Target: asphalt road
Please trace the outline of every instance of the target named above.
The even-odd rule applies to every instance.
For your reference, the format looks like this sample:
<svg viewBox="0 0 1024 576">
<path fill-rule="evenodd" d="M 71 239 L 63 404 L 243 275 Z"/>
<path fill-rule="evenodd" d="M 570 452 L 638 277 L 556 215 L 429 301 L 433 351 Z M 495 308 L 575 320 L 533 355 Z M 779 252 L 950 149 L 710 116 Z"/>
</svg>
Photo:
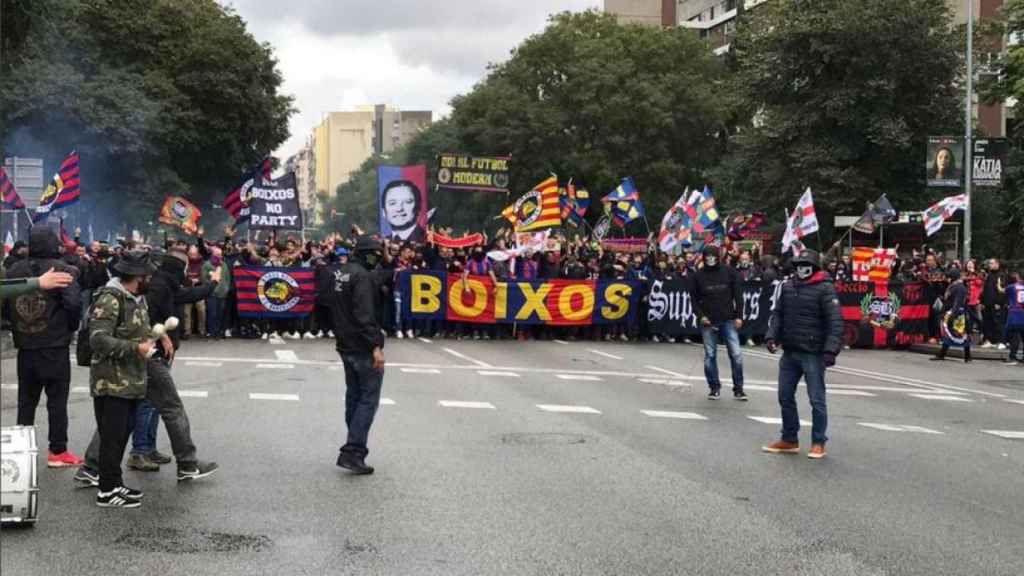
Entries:
<svg viewBox="0 0 1024 576">
<path fill-rule="evenodd" d="M 691 345 L 533 342 L 403 341 L 389 341 L 383 405 L 371 436 L 372 477 L 353 477 L 333 465 L 343 434 L 343 378 L 331 343 L 324 341 L 187 342 L 173 371 L 186 402 L 200 456 L 220 462 L 219 474 L 191 485 L 176 485 L 173 464 L 158 473 L 127 472 L 127 483 L 146 492 L 144 506 L 133 511 L 95 508 L 93 491 L 73 489 L 70 470 L 40 470 L 41 514 L 37 527 L 0 531 L 0 568 L 4 575 L 181 574 L 412 574 L 623 574 L 1021 575 L 1024 561 L 1024 369 L 991 362 L 928 362 L 925 356 L 895 352 L 848 351 L 829 374 L 830 454 L 824 461 L 762 454 L 759 447 L 777 438 L 776 360 L 760 348 L 744 354 L 749 402 L 719 401 L 706 400 L 700 348 Z M 71 447 L 82 453 L 94 423 L 88 392 L 72 391 Z M 2 362 L 2 424 L 15 421 L 14 361 Z M 75 368 L 72 387 L 87 387 L 87 371 Z M 45 408 L 40 407 L 38 437 L 46 443 Z M 809 406 L 801 393 L 801 417 L 810 420 Z M 729 372 L 723 349 L 721 364 L 726 382 Z M 160 449 L 170 451 L 161 428 Z M 809 448 L 808 425 L 800 439 Z"/>
</svg>

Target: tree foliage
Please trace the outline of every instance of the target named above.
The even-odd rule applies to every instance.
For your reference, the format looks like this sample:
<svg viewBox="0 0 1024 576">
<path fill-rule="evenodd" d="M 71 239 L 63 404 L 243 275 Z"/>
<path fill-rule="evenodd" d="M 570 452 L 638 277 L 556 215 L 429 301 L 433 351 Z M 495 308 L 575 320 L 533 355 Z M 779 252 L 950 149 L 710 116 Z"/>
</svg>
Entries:
<svg viewBox="0 0 1024 576">
<path fill-rule="evenodd" d="M 817 0 L 767 3 L 750 12 L 739 27 L 731 86 L 739 117 L 745 119 L 730 140 L 730 153 L 717 172 L 730 197 L 761 198 L 772 216 L 779 217 L 806 186 L 812 187 L 819 210 L 826 213 L 859 214 L 866 204 L 886 192 L 897 208 L 919 210 L 936 195 L 926 191 L 923 166 L 928 135 L 962 132 L 962 34 L 953 25 L 945 0 Z"/>
<path fill-rule="evenodd" d="M 243 170 L 280 145 L 288 137 L 287 122 L 293 111 L 290 97 L 280 94 L 282 79 L 270 46 L 256 42 L 234 11 L 210 0 L 3 0 L 3 59 L 0 63 L 0 126 L 5 154 L 46 156 L 48 167 L 74 147 L 83 154 L 83 203 L 137 221 L 155 217 L 156 205 L 165 194 L 189 193 L 201 205 L 220 198 Z"/>
</svg>

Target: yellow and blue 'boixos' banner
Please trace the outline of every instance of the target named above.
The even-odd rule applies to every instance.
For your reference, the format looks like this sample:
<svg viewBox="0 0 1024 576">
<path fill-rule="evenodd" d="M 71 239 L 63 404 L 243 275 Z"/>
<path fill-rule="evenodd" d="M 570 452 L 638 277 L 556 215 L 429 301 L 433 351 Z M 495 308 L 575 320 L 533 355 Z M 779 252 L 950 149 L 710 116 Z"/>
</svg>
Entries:
<svg viewBox="0 0 1024 576">
<path fill-rule="evenodd" d="M 494 282 L 487 276 L 468 276 L 464 282 L 462 276 L 430 271 L 406 271 L 399 277 L 399 285 L 403 295 L 403 312 L 413 319 L 427 319 L 490 324 L 498 323 L 541 324 L 560 326 L 625 323 L 631 321 L 636 311 L 639 287 L 633 282 L 613 280 L 549 280 Z"/>
</svg>

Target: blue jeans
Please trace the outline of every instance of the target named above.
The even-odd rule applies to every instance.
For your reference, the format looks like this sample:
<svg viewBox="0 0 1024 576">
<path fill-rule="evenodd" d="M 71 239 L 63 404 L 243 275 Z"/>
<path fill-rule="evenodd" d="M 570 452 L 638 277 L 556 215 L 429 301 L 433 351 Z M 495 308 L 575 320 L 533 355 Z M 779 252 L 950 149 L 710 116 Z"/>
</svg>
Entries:
<svg viewBox="0 0 1024 576">
<path fill-rule="evenodd" d="M 702 335 L 704 346 L 704 371 L 709 387 L 713 392 L 721 389 L 721 383 L 719 377 L 717 362 L 717 347 L 719 335 L 724 339 L 731 365 L 733 386 L 734 392 L 743 390 L 743 369 L 741 351 L 738 332 L 732 321 L 722 323 L 702 328 Z"/>
<path fill-rule="evenodd" d="M 132 454 L 143 455 L 148 454 L 156 450 L 156 438 L 160 417 L 159 413 L 151 403 L 147 400 L 143 399 L 137 404 L 134 430 L 132 434 Z"/>
<path fill-rule="evenodd" d="M 346 394 L 345 399 L 345 419 L 348 430 L 347 441 L 341 450 L 364 458 L 368 453 L 367 444 L 369 432 L 379 405 L 383 376 L 383 372 L 373 369 L 373 358 L 370 352 L 364 353 L 346 353 L 341 355 L 345 371 Z"/>
<path fill-rule="evenodd" d="M 208 335 L 212 337 L 218 338 L 223 336 L 223 321 L 225 306 L 225 299 L 212 296 L 207 300 L 207 306 L 206 313 L 207 317 L 206 324 Z"/>
<path fill-rule="evenodd" d="M 812 444 L 825 444 L 828 439 L 826 435 L 828 421 L 826 400 L 825 375 L 825 368 L 821 355 L 786 351 L 781 358 L 779 365 L 779 380 L 778 397 L 783 423 L 781 438 L 784 442 L 798 443 L 798 437 L 800 422 L 795 396 L 799 380 L 804 377 L 812 410 Z"/>
</svg>

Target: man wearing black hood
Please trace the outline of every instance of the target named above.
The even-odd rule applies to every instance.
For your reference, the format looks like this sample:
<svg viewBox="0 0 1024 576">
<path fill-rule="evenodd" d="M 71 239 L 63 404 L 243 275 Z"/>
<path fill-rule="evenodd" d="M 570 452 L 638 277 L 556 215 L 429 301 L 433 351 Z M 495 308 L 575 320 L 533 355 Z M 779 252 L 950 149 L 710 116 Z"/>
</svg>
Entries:
<svg viewBox="0 0 1024 576">
<path fill-rule="evenodd" d="M 383 249 L 380 242 L 368 236 L 360 236 L 357 241 L 352 260 L 333 269 L 330 287 L 330 301 L 337 349 L 344 365 L 346 389 L 345 404 L 345 418 L 348 431 L 347 441 L 340 450 L 336 465 L 358 474 L 372 474 L 374 469 L 366 464 L 368 435 L 379 405 L 385 362 L 383 351 L 384 339 L 378 312 L 382 306 L 381 281 L 377 269 L 383 257 Z"/>
<path fill-rule="evenodd" d="M 738 330 L 742 327 L 743 298 L 741 277 L 736 270 L 720 261 L 720 254 L 718 246 L 707 246 L 704 250 L 704 267 L 695 274 L 694 285 L 695 308 L 700 322 L 705 353 L 704 360 L 704 371 L 710 391 L 708 399 L 719 400 L 721 386 L 717 363 L 717 346 L 719 337 L 725 341 L 731 366 L 734 398 L 741 401 L 748 400 L 743 388 L 744 381 L 742 359 Z"/>
<path fill-rule="evenodd" d="M 196 448 L 191 436 L 190 422 L 169 370 L 175 353 L 180 344 L 181 324 L 176 329 L 167 331 L 167 337 L 157 341 L 157 353 L 146 361 L 147 385 L 145 399 L 150 405 L 138 411 L 137 416 L 149 421 L 154 409 L 163 419 L 177 464 L 177 481 L 182 482 L 203 478 L 214 473 L 218 468 L 217 463 L 198 460 Z M 195 287 L 185 287 L 187 255 L 182 251 L 173 250 L 167 254 L 153 256 L 161 265 L 154 274 L 146 292 L 150 325 L 163 324 L 172 316 L 179 317 L 184 304 L 208 297 L 217 286 L 219 275 L 215 273 L 211 283 Z M 86 465 L 79 470 L 74 479 L 81 487 L 95 486 L 98 481 L 99 451 L 101 440 L 97 432 L 93 437 L 86 454 Z M 159 465 L 170 463 L 171 458 L 154 450 L 147 454 L 132 455 L 128 465 L 139 470 L 154 471 L 159 469 Z M 134 434 L 145 433 L 145 426 L 136 426 Z M 134 443 L 139 445 L 139 438 Z"/>
<path fill-rule="evenodd" d="M 47 463 L 48 467 L 70 467 L 82 465 L 82 460 L 67 449 L 67 433 L 68 425 L 67 406 L 71 374 L 69 346 L 79 323 L 81 302 L 79 282 L 75 281 L 63 289 L 44 292 L 40 291 L 24 294 L 6 302 L 13 322 L 14 343 L 18 350 L 17 368 L 18 395 L 17 424 L 25 426 L 34 426 L 35 413 L 42 391 L 46 390 L 49 421 L 49 452 Z M 59 240 L 53 229 L 43 226 L 37 226 L 31 231 L 28 258 L 17 262 L 8 270 L 7 277 L 12 278 L 37 277 L 51 269 L 71 274 L 77 279 L 79 270 L 60 261 Z"/>
</svg>

